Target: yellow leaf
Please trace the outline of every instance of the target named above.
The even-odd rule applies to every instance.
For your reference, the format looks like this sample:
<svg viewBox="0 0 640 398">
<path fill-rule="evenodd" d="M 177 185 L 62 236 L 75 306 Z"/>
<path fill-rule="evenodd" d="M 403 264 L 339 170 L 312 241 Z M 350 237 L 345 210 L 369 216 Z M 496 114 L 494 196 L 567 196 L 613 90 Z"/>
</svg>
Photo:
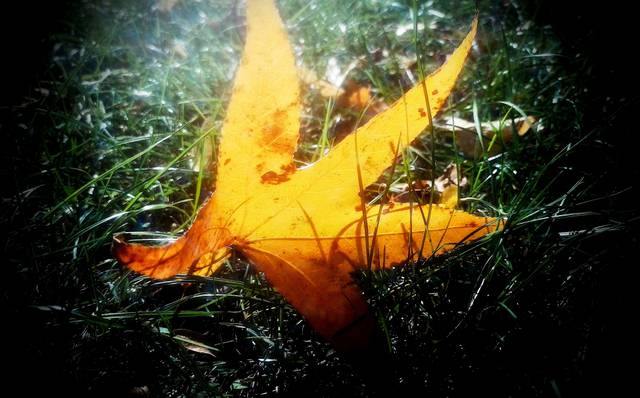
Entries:
<svg viewBox="0 0 640 398">
<path fill-rule="evenodd" d="M 451 185 L 446 186 L 441 194 L 440 204 L 447 208 L 453 208 L 457 207 L 458 201 L 458 186 L 454 184 L 449 184 Z"/>
<path fill-rule="evenodd" d="M 353 349 L 367 345 L 374 325 L 365 300 L 351 274 L 358 269 L 391 267 L 419 257 L 439 254 L 464 242 L 479 238 L 497 228 L 496 220 L 434 205 L 388 203 L 381 208 L 377 205 L 362 208 L 360 192 L 396 160 L 397 154 L 428 126 L 426 90 L 433 115 L 440 110 L 455 84 L 475 36 L 477 21 L 473 22 L 471 31 L 445 64 L 388 109 L 380 113 L 339 144 L 324 158 L 304 170 L 296 170 L 292 162 L 299 132 L 300 98 L 296 68 L 291 48 L 274 3 L 270 0 L 248 0 L 247 5 L 247 31 L 244 55 L 236 76 L 232 97 L 227 112 L 217 159 L 218 173 L 215 193 L 204 205 L 187 233 L 172 244 L 156 247 L 127 243 L 121 235 L 114 238 L 114 254 L 121 263 L 138 272 L 157 278 L 167 278 L 179 273 L 207 275 L 214 273 L 233 248 L 251 261 L 295 308 L 307 319 L 317 332 L 340 349 Z"/>
</svg>

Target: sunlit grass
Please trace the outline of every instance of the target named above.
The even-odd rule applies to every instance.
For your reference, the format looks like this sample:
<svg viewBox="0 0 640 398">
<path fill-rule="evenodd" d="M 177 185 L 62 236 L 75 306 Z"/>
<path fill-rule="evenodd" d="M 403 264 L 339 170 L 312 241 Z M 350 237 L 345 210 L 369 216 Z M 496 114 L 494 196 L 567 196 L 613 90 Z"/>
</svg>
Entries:
<svg viewBox="0 0 640 398">
<path fill-rule="evenodd" d="M 365 395 L 378 385 L 316 337 L 303 320 L 242 258 L 232 257 L 220 274 L 210 278 L 183 277 L 168 281 L 153 281 L 122 269 L 109 254 L 113 233 L 127 231 L 146 241 L 166 242 L 185 231 L 215 184 L 215 166 L 206 163 L 213 156 L 241 49 L 243 32 L 241 12 L 234 1 L 180 1 L 170 12 L 153 11 L 151 2 L 80 2 L 69 32 L 55 37 L 50 70 L 20 109 L 20 121 L 33 136 L 16 139 L 24 178 L 16 183 L 15 213 L 26 221 L 10 235 L 14 263 L 21 264 L 17 273 L 34 287 L 19 297 L 47 316 L 47 330 L 66 330 L 73 338 L 75 355 L 65 366 L 81 389 L 113 391 L 116 395 L 144 385 L 161 396 L 258 395 L 262 393 L 312 391 L 322 396 L 337 390 L 344 394 Z M 591 184 L 572 174 L 565 161 L 590 137 L 581 130 L 580 91 L 574 76 L 562 69 L 561 51 L 548 30 L 536 27 L 517 8 L 486 0 L 479 5 L 481 30 L 470 60 L 442 118 L 459 117 L 473 122 L 482 136 L 481 123 L 500 120 L 495 136 L 479 139 L 479 156 L 461 152 L 454 130 L 440 128 L 427 131 L 371 191 L 367 200 L 387 201 L 393 186 L 437 179 L 451 162 L 468 182 L 459 192 L 462 209 L 507 219 L 503 231 L 441 257 L 421 260 L 413 266 L 358 276 L 378 317 L 390 360 L 370 365 L 388 367 L 382 384 L 415 387 L 440 395 L 465 391 L 477 378 L 498 382 L 511 393 L 530 388 L 539 393 L 549 392 L 551 380 L 577 377 L 575 364 L 555 373 L 526 377 L 510 369 L 511 355 L 536 356 L 519 345 L 537 321 L 557 327 L 545 314 L 556 310 L 560 319 L 573 309 L 571 277 L 579 281 L 589 264 L 579 249 L 584 238 L 621 227 L 579 206 L 592 199 Z M 301 65 L 325 80 L 332 64 L 344 69 L 358 61 L 348 78 L 371 88 L 376 101 L 393 102 L 424 73 L 434 70 L 460 41 L 476 11 L 475 1 L 391 2 L 376 1 L 314 2 L 290 0 L 279 3 Z M 321 157 L 337 138 L 339 118 L 358 118 L 312 87 L 304 87 L 305 103 L 297 160 L 301 166 Z M 507 143 L 502 134 L 520 116 L 535 116 L 539 122 L 530 132 Z M 439 200 L 433 189 L 420 198 L 427 203 Z M 154 363 L 149 373 L 135 356 Z M 496 380 L 501 372 L 512 379 Z M 558 289 L 545 297 L 544 290 Z"/>
</svg>

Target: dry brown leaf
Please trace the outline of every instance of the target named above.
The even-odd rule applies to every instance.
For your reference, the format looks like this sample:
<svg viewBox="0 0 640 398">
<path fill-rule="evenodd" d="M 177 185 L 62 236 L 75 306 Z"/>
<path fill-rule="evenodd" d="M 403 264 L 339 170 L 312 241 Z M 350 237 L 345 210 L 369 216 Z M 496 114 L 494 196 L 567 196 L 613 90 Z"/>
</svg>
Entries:
<svg viewBox="0 0 640 398">
<path fill-rule="evenodd" d="M 212 351 L 211 349 L 204 347 L 206 346 L 186 342 L 183 340 L 179 340 L 184 342 L 183 343 L 183 347 L 190 351 L 215 357 L 215 355 Z M 178 339 L 183 336 L 176 336 Z"/>
<path fill-rule="evenodd" d="M 429 125 L 422 83 L 411 89 L 399 100 L 335 146 L 328 155 L 309 167 L 297 170 L 292 161 L 299 134 L 301 103 L 297 72 L 291 47 L 274 3 L 270 0 L 248 0 L 247 5 L 247 31 L 244 55 L 237 74 L 218 149 L 216 192 L 204 205 L 187 233 L 170 245 L 151 247 L 127 242 L 122 234 L 114 238 L 114 254 L 121 263 L 136 271 L 155 278 L 169 278 L 178 273 L 212 275 L 233 249 L 239 251 L 255 265 L 278 290 L 309 322 L 318 333 L 340 349 L 355 349 L 368 344 L 375 323 L 360 290 L 351 277 L 357 269 L 393 267 L 422 255 L 435 255 L 451 249 L 463 242 L 480 238 L 498 227 L 496 220 L 438 206 L 391 202 L 385 205 L 378 222 L 379 205 L 362 207 L 361 192 L 396 160 L 400 152 Z M 470 32 L 444 65 L 426 78 L 432 115 L 443 107 L 462 69 L 476 32 L 477 24 L 475 19 Z M 425 214 L 429 214 L 429 225 L 425 226 Z"/>
<path fill-rule="evenodd" d="M 443 207 L 453 209 L 457 207 L 459 191 L 459 188 L 464 187 L 469 183 L 466 177 L 457 178 L 457 168 L 455 164 L 449 164 L 445 169 L 441 175 L 433 180 L 415 180 L 411 182 L 411 186 L 407 183 L 397 183 L 392 185 L 389 188 L 390 197 L 393 202 L 400 203 L 409 202 L 418 198 L 422 201 L 429 201 L 431 197 L 432 184 L 435 197 L 436 203 Z M 377 184 L 379 187 L 378 194 L 385 191 L 386 184 Z"/>
<path fill-rule="evenodd" d="M 440 195 L 439 204 L 447 208 L 456 208 L 458 203 L 459 195 L 459 188 L 467 185 L 467 181 L 466 177 L 458 177 L 458 169 L 455 164 L 449 164 L 444 170 L 442 175 L 435 179 L 434 184 L 436 190 Z"/>
<path fill-rule="evenodd" d="M 354 83 L 348 86 L 345 94 L 338 104 L 346 108 L 358 111 L 365 109 L 372 99 L 370 87 L 361 86 Z"/>
<path fill-rule="evenodd" d="M 513 140 L 514 132 L 514 126 L 510 120 L 504 121 L 497 120 L 480 123 L 480 127 L 482 131 L 483 139 L 481 144 L 474 122 L 456 117 L 446 117 L 442 122 L 433 124 L 435 127 L 445 133 L 450 133 L 453 129 L 456 134 L 456 140 L 457 148 L 466 156 L 470 158 L 479 158 L 483 156 L 483 148 L 487 149 L 490 142 L 498 130 L 501 134 L 501 142 L 496 141 L 487 155 L 492 156 L 504 151 L 503 145 L 507 145 Z M 538 131 L 542 130 L 536 118 L 532 116 L 514 118 L 515 130 L 518 136 L 523 136 L 535 127 Z"/>
<path fill-rule="evenodd" d="M 299 75 L 302 82 L 311 87 L 316 88 L 322 97 L 329 98 L 334 98 L 340 96 L 344 94 L 344 90 L 338 86 L 333 84 L 326 80 L 320 79 L 314 71 L 310 69 L 305 67 L 301 67 L 299 71 Z"/>
<path fill-rule="evenodd" d="M 358 126 L 366 123 L 378 114 L 389 107 L 384 101 L 374 98 L 370 87 L 361 85 L 353 80 L 349 79 L 345 82 L 345 87 L 342 93 L 336 100 L 336 110 L 340 115 L 334 129 L 334 138 L 337 143 L 345 137 L 355 131 Z"/>
</svg>

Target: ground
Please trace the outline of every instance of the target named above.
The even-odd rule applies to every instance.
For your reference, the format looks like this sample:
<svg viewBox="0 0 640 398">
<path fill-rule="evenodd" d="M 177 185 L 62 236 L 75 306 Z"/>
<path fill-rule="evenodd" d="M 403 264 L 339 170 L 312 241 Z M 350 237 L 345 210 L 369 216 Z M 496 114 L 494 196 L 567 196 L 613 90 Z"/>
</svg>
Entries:
<svg viewBox="0 0 640 398">
<path fill-rule="evenodd" d="M 613 5 L 603 8 L 567 2 L 563 8 L 545 1 L 321 2 L 279 1 L 301 65 L 326 80 L 333 65 L 343 69 L 358 59 L 350 78 L 382 102 L 395 100 L 420 69 L 433 70 L 462 37 L 478 8 L 481 27 L 477 44 L 448 110 L 469 121 L 503 120 L 508 126 L 521 112 L 536 117 L 544 127 L 504 144 L 498 152 L 474 157 L 456 149 L 450 135 L 423 136 L 396 175 L 400 184 L 405 172 L 430 181 L 452 161 L 470 181 L 461 192 L 461 206 L 470 211 L 509 218 L 504 232 L 451 253 L 387 272 L 362 273 L 358 279 L 380 324 L 380 348 L 360 357 L 344 357 L 316 336 L 297 313 L 244 261 L 236 255 L 216 277 L 152 281 L 122 269 L 109 254 L 113 232 L 136 231 L 164 239 L 184 231 L 214 183 L 214 174 L 202 165 L 219 129 L 242 44 L 242 12 L 231 1 L 181 1 L 166 11 L 154 9 L 155 2 L 67 2 L 49 10 L 26 1 L 14 12 L 3 13 L 2 34 L 6 57 L 2 71 L 4 91 L 0 111 L 4 189 L 2 211 L 4 340 L 11 366 L 4 376 L 28 395 L 57 392 L 72 396 L 246 396 L 267 395 L 368 396 L 387 391 L 419 391 L 436 396 L 458 396 L 484 392 L 497 396 L 574 396 L 598 390 L 613 393 L 632 378 L 623 361 L 634 354 L 630 325 L 634 311 L 633 284 L 637 274 L 631 253 L 638 245 L 637 168 L 631 113 L 637 101 L 629 49 L 633 40 L 631 14 Z M 311 85 L 305 89 L 304 139 L 296 155 L 301 165 L 316 158 L 340 133 L 339 118 L 348 120 L 350 110 L 333 103 Z"/>
</svg>

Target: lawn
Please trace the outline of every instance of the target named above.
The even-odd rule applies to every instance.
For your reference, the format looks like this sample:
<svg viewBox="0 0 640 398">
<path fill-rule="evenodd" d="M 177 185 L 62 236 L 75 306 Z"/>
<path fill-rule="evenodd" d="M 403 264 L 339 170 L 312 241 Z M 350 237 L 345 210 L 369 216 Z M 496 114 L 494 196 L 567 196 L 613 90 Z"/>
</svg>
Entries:
<svg viewBox="0 0 640 398">
<path fill-rule="evenodd" d="M 186 275 L 159 282 L 124 269 L 110 254 L 113 235 L 122 231 L 160 244 L 183 234 L 215 186 L 215 153 L 244 39 L 243 7 L 234 1 L 207 0 L 113 2 L 80 1 L 66 4 L 36 37 L 38 56 L 12 43 L 29 68 L 7 67 L 17 86 L 0 105 L 5 192 L 0 215 L 5 273 L 2 284 L 3 326 L 11 369 L 7 376 L 31 394 L 61 392 L 68 396 L 151 396 L 184 397 L 281 395 L 327 396 L 366 396 L 415 391 L 440 397 L 487 393 L 496 396 L 573 396 L 598 389 L 615 391 L 628 376 L 618 359 L 628 354 L 635 271 L 629 252 L 638 245 L 637 174 L 632 144 L 620 135 L 633 129 L 628 122 L 638 95 L 622 84 L 627 64 L 601 52 L 608 34 L 583 26 L 584 37 L 557 28 L 557 18 L 544 1 L 277 1 L 301 70 L 304 101 L 300 142 L 295 157 L 298 168 L 313 163 L 352 130 L 353 123 L 368 115 L 364 107 L 327 94 L 323 88 L 334 86 L 371 95 L 370 108 L 380 109 L 396 100 L 424 74 L 435 70 L 464 37 L 476 12 L 481 23 L 475 46 L 445 110 L 404 155 L 401 162 L 366 191 L 373 204 L 420 190 L 413 199 L 436 204 L 445 194 L 433 183 L 455 169 L 459 208 L 472 213 L 507 219 L 503 230 L 440 256 L 428 257 L 391 270 L 362 272 L 356 276 L 379 325 L 379 345 L 366 354 L 346 355 L 329 346 L 239 253 L 233 254 L 218 274 L 202 277 Z M 470 123 L 464 134 L 446 125 L 453 117 Z M 518 121 L 531 116 L 531 128 L 517 135 Z"/>
</svg>

